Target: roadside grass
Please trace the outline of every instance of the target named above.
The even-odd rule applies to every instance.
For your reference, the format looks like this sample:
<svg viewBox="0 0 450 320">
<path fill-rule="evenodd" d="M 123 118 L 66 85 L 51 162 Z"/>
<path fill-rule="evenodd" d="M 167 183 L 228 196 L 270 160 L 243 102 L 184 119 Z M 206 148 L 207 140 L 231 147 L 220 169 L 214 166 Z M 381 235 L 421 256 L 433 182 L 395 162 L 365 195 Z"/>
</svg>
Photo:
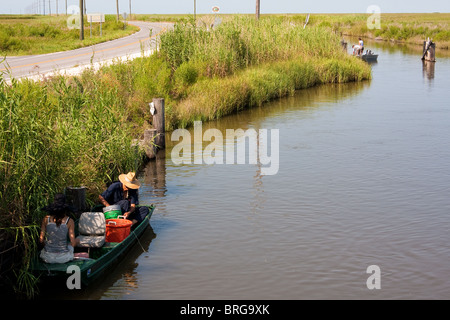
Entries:
<svg viewBox="0 0 450 320">
<path fill-rule="evenodd" d="M 105 21 L 102 25 L 102 36 L 100 36 L 100 23 L 92 23 L 92 37 L 90 37 L 90 25 L 85 16 L 85 40 L 79 40 L 79 29 L 68 29 L 68 22 L 74 19 L 70 16 L 51 16 L 29 15 L 0 15 L 0 56 L 13 56 L 42 54 L 76 49 L 115 39 L 129 35 L 139 30 L 136 26 L 128 25 L 124 31 L 124 23 L 121 21 L 117 22 L 114 15 L 105 15 Z"/>
</svg>

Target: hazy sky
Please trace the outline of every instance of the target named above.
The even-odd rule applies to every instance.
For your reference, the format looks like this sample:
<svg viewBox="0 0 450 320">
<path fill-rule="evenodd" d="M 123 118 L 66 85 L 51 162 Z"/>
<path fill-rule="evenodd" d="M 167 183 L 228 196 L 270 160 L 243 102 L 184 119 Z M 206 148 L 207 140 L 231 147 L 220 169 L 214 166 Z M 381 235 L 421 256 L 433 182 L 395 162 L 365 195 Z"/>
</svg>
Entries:
<svg viewBox="0 0 450 320">
<path fill-rule="evenodd" d="M 378 5 L 382 12 L 450 12 L 450 0 L 402 0 L 398 1 L 390 0 L 311 0 L 307 1 L 295 0 L 261 0 L 261 13 L 364 13 L 370 5 Z M 133 13 L 193 13 L 194 0 L 131 0 Z M 212 6 L 218 6 L 221 13 L 254 13 L 256 0 L 197 0 L 197 13 L 211 13 Z M 0 14 L 19 13 L 27 13 L 39 4 L 41 14 L 43 1 L 46 5 L 46 13 L 48 13 L 49 0 L 1 0 Z M 88 12 L 114 13 L 116 9 L 114 0 L 85 0 Z M 58 1 L 59 12 L 65 12 L 65 0 L 50 0 L 52 14 L 56 11 L 56 2 Z M 129 11 L 129 0 L 119 0 L 120 12 Z M 67 0 L 69 6 L 78 4 L 80 0 Z"/>
</svg>

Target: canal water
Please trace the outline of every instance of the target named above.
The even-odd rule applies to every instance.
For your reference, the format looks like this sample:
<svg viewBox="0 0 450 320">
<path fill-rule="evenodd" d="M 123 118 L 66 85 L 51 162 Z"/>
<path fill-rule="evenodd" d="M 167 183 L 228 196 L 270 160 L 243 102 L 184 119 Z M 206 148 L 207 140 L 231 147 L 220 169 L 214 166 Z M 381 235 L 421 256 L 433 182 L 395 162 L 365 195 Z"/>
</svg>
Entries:
<svg viewBox="0 0 450 320">
<path fill-rule="evenodd" d="M 328 85 L 300 91 L 295 95 L 203 125 L 203 131 L 209 128 L 219 129 L 225 135 L 226 129 L 279 129 L 279 172 L 275 175 L 262 175 L 262 165 L 252 164 L 174 165 L 171 152 L 178 142 L 171 142 L 168 134 L 168 148 L 139 175 L 143 185 L 140 192 L 141 203 L 155 203 L 157 208 L 151 220 L 151 227 L 123 262 L 100 285 L 75 297 L 86 299 L 417 299 L 450 299 L 450 57 L 439 56 L 436 65 L 423 65 L 420 49 L 382 43 L 369 42 L 366 46 L 380 54 L 378 63 L 372 65 L 373 79 L 364 83 Z M 377 274 L 367 273 L 368 266 L 379 266 L 380 277 L 374 279 Z M 379 283 L 382 289 L 369 290 L 366 282 Z"/>
</svg>

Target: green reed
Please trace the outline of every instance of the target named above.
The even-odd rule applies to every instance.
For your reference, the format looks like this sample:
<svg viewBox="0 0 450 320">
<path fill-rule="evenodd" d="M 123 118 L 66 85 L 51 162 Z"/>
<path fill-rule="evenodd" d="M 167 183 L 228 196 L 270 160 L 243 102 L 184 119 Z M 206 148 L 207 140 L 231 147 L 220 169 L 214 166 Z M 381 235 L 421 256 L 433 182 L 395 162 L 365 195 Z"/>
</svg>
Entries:
<svg viewBox="0 0 450 320">
<path fill-rule="evenodd" d="M 46 214 L 39 209 L 51 202 L 55 193 L 63 192 L 67 186 L 87 186 L 91 203 L 103 188 L 106 182 L 113 180 L 120 173 L 130 170 L 136 170 L 139 165 L 140 153 L 132 143 L 134 137 L 126 121 L 126 112 L 116 97 L 116 90 L 97 81 L 77 78 L 56 77 L 48 81 L 39 83 L 27 81 L 18 82 L 13 80 L 11 85 L 0 82 L 0 233 L 6 233 L 18 243 L 23 257 L 22 268 L 17 275 L 18 286 L 24 285 L 28 291 L 33 278 L 28 271 L 29 264 L 36 251 L 37 233 L 31 231 L 40 226 L 41 219 Z"/>
</svg>

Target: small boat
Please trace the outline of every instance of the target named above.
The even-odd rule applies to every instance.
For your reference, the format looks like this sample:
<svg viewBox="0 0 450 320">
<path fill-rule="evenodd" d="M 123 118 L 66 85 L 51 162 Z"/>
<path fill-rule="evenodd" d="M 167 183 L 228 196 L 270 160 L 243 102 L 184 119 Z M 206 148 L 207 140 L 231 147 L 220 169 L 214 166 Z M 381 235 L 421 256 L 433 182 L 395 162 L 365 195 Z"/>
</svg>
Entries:
<svg viewBox="0 0 450 320">
<path fill-rule="evenodd" d="M 362 59 L 362 60 L 367 62 L 369 63 L 373 62 L 377 62 L 378 56 L 378 55 L 373 53 L 371 50 L 367 50 L 366 52 L 361 55 L 356 56 Z"/>
<path fill-rule="evenodd" d="M 80 271 L 80 280 L 83 285 L 87 286 L 97 279 L 107 270 L 127 254 L 130 248 L 137 242 L 139 238 L 149 226 L 149 221 L 156 206 L 152 205 L 148 206 L 149 212 L 140 224 L 131 229 L 130 233 L 122 242 L 105 242 L 101 247 L 95 248 L 89 248 L 89 257 L 80 256 L 69 262 L 62 264 L 56 263 L 52 264 L 44 263 L 41 259 L 37 258 L 31 266 L 33 272 L 42 278 L 53 279 L 67 279 L 71 274 L 68 270 L 72 270 L 73 266 L 77 266 Z M 75 230 L 77 234 L 79 219 L 75 223 Z M 98 211 L 99 207 L 95 207 L 92 211 Z M 75 248 L 76 253 L 79 249 Z"/>
</svg>

